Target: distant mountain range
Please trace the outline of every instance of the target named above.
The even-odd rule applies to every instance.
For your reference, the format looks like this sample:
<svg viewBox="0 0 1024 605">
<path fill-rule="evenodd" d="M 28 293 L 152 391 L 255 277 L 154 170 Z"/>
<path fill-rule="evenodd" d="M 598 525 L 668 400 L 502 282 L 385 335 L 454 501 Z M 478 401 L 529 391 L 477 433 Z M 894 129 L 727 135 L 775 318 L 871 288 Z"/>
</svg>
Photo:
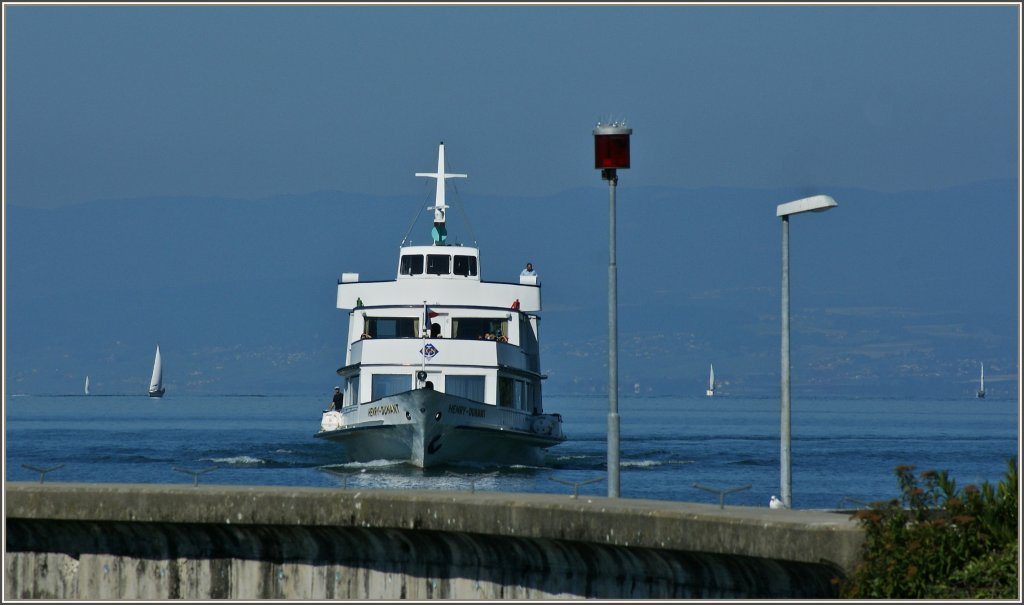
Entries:
<svg viewBox="0 0 1024 605">
<path fill-rule="evenodd" d="M 1016 180 L 985 182 L 948 190 L 883 193 L 851 189 L 791 190 L 631 188 L 626 174 L 617 189 L 617 259 L 619 294 L 620 385 L 624 395 L 702 395 L 713 362 L 722 395 L 777 397 L 779 378 L 781 229 L 775 205 L 817 193 L 829 193 L 840 205 L 828 213 L 793 217 L 790 230 L 793 396 L 972 397 L 983 361 L 989 398 L 1013 398 L 1018 394 L 1020 197 Z M 88 373 L 92 394 L 145 394 L 156 344 L 161 346 L 168 399 L 177 395 L 309 393 L 326 397 L 343 362 L 346 313 L 335 308 L 336 281 L 342 272 L 359 272 L 364 279 L 391 279 L 396 272 L 398 248 L 407 233 L 413 243 L 429 243 L 431 188 L 419 196 L 391 197 L 325 192 L 257 200 L 174 198 L 98 201 L 44 211 L 8 204 L 5 208 L 6 394 L 78 394 Z M 543 283 L 542 358 L 548 395 L 604 394 L 607 384 L 608 189 L 598 186 L 533 199 L 477 197 L 465 192 L 449 197 L 449 242 L 481 245 L 483 279 L 514 282 L 525 261 L 534 262 Z"/>
</svg>

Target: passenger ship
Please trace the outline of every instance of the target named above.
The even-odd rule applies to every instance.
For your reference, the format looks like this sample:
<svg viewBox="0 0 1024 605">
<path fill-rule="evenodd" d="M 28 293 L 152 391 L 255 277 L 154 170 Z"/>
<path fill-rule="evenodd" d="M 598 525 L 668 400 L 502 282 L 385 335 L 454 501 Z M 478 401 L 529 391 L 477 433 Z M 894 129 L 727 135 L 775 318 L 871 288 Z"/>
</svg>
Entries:
<svg viewBox="0 0 1024 605">
<path fill-rule="evenodd" d="M 537 276 L 520 275 L 518 283 L 484 282 L 479 249 L 447 243 L 445 180 L 467 176 L 445 172 L 444 143 L 439 146 L 436 173 L 415 173 L 436 180 L 432 245 L 401 245 L 396 279 L 387 281 L 361 281 L 358 273 L 343 273 L 338 283 L 337 308 L 350 311 L 345 365 L 336 372 L 343 378 L 344 408 L 324 411 L 317 437 L 342 444 L 350 461 L 400 460 L 422 468 L 451 464 L 543 465 L 545 450 L 564 441 L 561 415 L 544 413 L 539 346 L 540 285 Z"/>
</svg>

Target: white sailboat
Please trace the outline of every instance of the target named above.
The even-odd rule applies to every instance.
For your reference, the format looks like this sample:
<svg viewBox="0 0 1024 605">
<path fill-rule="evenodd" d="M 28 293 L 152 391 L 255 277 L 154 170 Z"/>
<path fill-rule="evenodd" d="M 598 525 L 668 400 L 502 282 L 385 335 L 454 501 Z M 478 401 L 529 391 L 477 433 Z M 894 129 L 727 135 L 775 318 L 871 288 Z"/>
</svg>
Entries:
<svg viewBox="0 0 1024 605">
<path fill-rule="evenodd" d="M 977 392 L 977 398 L 981 399 L 985 397 L 984 374 L 984 366 L 981 362 L 980 386 L 979 390 Z"/>
<path fill-rule="evenodd" d="M 715 379 L 713 365 L 712 363 L 710 367 L 709 384 L 705 394 L 709 397 L 713 396 L 715 392 Z"/>
<path fill-rule="evenodd" d="M 85 396 L 90 394 L 89 387 L 89 377 L 88 374 L 85 378 L 84 387 L 84 392 Z"/>
<path fill-rule="evenodd" d="M 149 397 L 159 398 L 163 396 L 165 392 L 165 389 L 162 385 L 162 363 L 159 346 L 157 346 L 149 390 Z"/>
</svg>

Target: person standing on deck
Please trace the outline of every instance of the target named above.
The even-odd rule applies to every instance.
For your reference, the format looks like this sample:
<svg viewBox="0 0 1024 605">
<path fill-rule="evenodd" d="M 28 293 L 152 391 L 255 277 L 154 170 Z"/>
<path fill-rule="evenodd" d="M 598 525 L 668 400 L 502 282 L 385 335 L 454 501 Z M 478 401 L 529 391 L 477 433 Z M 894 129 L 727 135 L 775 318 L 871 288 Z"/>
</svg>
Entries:
<svg viewBox="0 0 1024 605">
<path fill-rule="evenodd" d="M 340 386 L 334 386 L 334 393 L 331 406 L 329 407 L 328 411 L 338 411 L 340 412 L 343 406 L 344 397 L 340 390 Z"/>
</svg>

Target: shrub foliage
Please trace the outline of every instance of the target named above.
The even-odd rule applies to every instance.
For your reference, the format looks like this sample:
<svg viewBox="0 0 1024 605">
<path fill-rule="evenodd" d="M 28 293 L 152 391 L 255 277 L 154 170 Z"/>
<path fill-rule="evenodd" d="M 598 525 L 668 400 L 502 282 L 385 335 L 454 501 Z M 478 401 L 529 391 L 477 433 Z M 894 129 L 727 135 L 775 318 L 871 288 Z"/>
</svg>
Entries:
<svg viewBox="0 0 1024 605">
<path fill-rule="evenodd" d="M 853 574 L 841 587 L 841 595 L 849 598 L 983 599 L 1015 599 L 1019 597 L 1018 534 L 1018 480 L 1017 459 L 1008 459 L 1006 475 L 998 484 L 966 485 L 960 490 L 946 472 L 926 471 L 915 477 L 913 466 L 897 466 L 896 473 L 901 490 L 900 498 L 873 504 L 855 514 L 867 533 L 860 563 Z"/>
</svg>

